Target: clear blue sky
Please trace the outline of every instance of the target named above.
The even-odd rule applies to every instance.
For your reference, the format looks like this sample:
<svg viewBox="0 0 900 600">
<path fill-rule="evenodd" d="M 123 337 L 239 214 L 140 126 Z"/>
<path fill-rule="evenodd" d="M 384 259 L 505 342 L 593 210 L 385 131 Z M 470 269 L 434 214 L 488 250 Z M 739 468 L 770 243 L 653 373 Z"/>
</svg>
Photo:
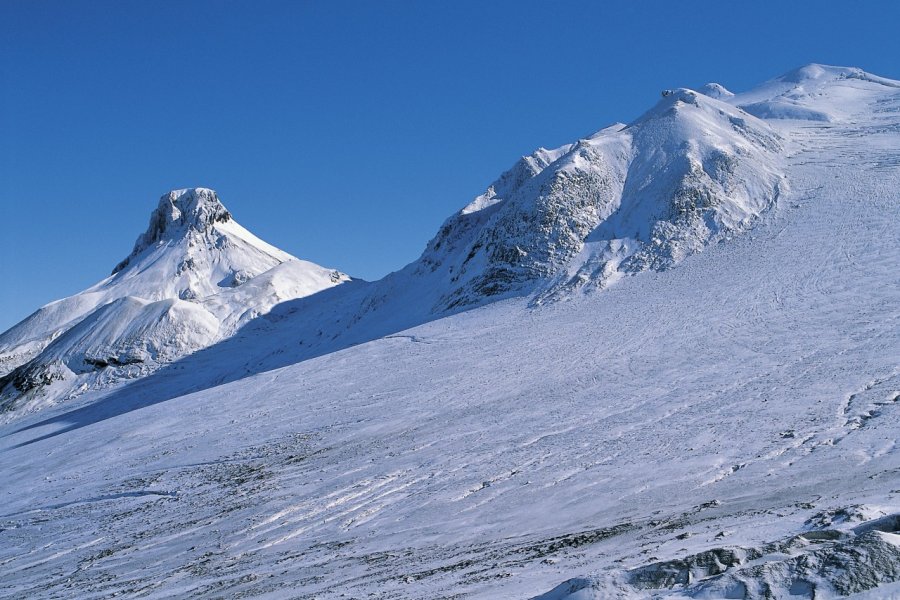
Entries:
<svg viewBox="0 0 900 600">
<path fill-rule="evenodd" d="M 161 194 L 175 187 L 214 187 L 239 222 L 264 239 L 300 257 L 371 280 L 414 260 L 447 216 L 462 207 L 522 154 L 572 141 L 614 121 L 630 121 L 657 101 L 659 89 L 717 81 L 738 92 L 807 62 L 858 66 L 880 75 L 900 79 L 900 2 L 606 2 L 390 2 L 84 1 L 0 0 L 0 331 L 7 328 L 44 303 L 74 293 L 103 278 L 130 250 Z"/>
</svg>

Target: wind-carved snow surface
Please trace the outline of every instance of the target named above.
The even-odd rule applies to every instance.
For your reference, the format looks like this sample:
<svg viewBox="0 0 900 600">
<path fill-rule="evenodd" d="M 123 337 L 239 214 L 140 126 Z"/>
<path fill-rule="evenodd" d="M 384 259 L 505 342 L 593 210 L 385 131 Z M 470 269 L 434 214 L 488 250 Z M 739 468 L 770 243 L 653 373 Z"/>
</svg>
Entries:
<svg viewBox="0 0 900 600">
<path fill-rule="evenodd" d="M 0 336 L 0 375 L 0 409 L 36 408 L 90 388 L 105 387 L 121 379 L 142 376 L 174 360 L 233 334 L 239 327 L 283 301 L 305 296 L 348 280 L 346 275 L 297 259 L 259 239 L 235 222 L 213 190 L 198 188 L 172 191 L 161 198 L 146 232 L 139 236 L 130 255 L 116 266 L 110 277 L 81 293 L 47 305 Z"/>
<path fill-rule="evenodd" d="M 638 121 L 524 160 L 443 228 L 420 260 L 377 283 L 348 282 L 277 306 L 225 338 L 131 383 L 103 389 L 0 426 L 0 566 L 0 597 L 41 597 L 518 598 L 883 598 L 900 593 L 900 456 L 897 445 L 900 398 L 900 86 L 853 69 L 811 65 L 744 94 L 714 98 L 678 89 Z M 803 119 L 753 117 L 740 106 L 791 104 Z M 506 272 L 494 294 L 482 274 Z M 737 164 L 718 170 L 717 156 L 733 156 Z M 517 218 L 533 218 L 534 231 L 518 228 Z M 508 245 L 494 230 L 518 240 Z"/>
</svg>

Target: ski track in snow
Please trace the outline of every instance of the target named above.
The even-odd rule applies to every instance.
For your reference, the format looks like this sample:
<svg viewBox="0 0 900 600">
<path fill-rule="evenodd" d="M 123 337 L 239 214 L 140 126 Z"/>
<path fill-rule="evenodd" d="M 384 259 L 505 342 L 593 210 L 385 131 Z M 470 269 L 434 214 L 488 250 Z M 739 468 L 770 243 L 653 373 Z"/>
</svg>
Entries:
<svg viewBox="0 0 900 600">
<path fill-rule="evenodd" d="M 358 598 L 532 597 L 570 578 L 613 568 L 631 568 L 720 545 L 750 546 L 794 534 L 818 511 L 860 504 L 900 509 L 900 459 L 895 446 L 900 386 L 900 289 L 898 277 L 900 226 L 900 95 L 878 99 L 872 121 L 819 124 L 784 122 L 791 190 L 754 230 L 688 258 L 678 268 L 626 277 L 604 292 L 530 309 L 524 300 L 508 300 L 278 370 L 132 410 L 45 438 L 65 428 L 67 406 L 55 408 L 0 427 L 0 567 L 0 597 L 225 597 Z"/>
</svg>

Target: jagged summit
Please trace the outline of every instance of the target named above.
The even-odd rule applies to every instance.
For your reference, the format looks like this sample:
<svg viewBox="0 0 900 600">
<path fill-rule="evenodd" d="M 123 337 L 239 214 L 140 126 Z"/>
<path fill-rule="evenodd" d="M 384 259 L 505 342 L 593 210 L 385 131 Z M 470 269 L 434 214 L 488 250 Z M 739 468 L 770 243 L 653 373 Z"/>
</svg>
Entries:
<svg viewBox="0 0 900 600">
<path fill-rule="evenodd" d="M 227 222 L 232 216 L 222 203 L 215 191 L 211 189 L 198 187 L 170 191 L 161 197 L 158 207 L 152 214 L 149 228 L 143 237 L 150 243 L 159 239 L 167 230 L 171 231 L 176 228 L 183 228 L 203 230 L 218 222 Z"/>
<path fill-rule="evenodd" d="M 115 274 L 127 265 L 130 258 L 138 254 L 150 246 L 164 239 L 171 239 L 184 236 L 189 231 L 205 231 L 216 223 L 224 223 L 231 219 L 231 214 L 222 203 L 214 190 L 199 187 L 173 190 L 162 196 L 156 209 L 152 212 L 147 230 L 139 236 L 130 256 L 116 266 L 112 273 Z"/>
<path fill-rule="evenodd" d="M 194 301 L 216 294 L 224 287 L 235 287 L 278 264 L 297 259 L 255 236 L 235 221 L 214 190 L 206 188 L 186 188 L 164 194 L 151 214 L 147 230 L 138 237 L 131 253 L 112 270 L 112 277 L 130 290 L 130 294 L 154 300 L 171 297 Z"/>
<path fill-rule="evenodd" d="M 147 230 L 138 237 L 131 254 L 118 264 L 112 271 L 113 276 L 126 267 L 133 258 L 151 246 L 162 241 L 170 241 L 182 238 L 192 232 L 202 233 L 207 231 L 217 223 L 226 223 L 232 218 L 230 213 L 225 207 L 214 190 L 200 187 L 173 190 L 162 196 L 157 207 L 151 214 Z"/>
</svg>

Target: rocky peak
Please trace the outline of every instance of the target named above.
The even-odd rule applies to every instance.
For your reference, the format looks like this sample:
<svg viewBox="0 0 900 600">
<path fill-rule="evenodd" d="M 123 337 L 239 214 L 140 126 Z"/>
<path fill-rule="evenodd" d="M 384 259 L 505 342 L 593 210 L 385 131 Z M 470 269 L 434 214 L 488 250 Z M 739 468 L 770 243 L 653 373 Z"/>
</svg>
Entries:
<svg viewBox="0 0 900 600">
<path fill-rule="evenodd" d="M 189 188 L 170 191 L 162 196 L 157 207 L 152 213 L 147 230 L 139 236 L 129 257 L 117 265 L 112 274 L 116 274 L 128 265 L 131 258 L 159 241 L 167 239 L 178 239 L 193 231 L 205 232 L 216 223 L 223 223 L 231 220 L 231 215 L 221 202 L 214 190 L 203 188 Z"/>
</svg>

